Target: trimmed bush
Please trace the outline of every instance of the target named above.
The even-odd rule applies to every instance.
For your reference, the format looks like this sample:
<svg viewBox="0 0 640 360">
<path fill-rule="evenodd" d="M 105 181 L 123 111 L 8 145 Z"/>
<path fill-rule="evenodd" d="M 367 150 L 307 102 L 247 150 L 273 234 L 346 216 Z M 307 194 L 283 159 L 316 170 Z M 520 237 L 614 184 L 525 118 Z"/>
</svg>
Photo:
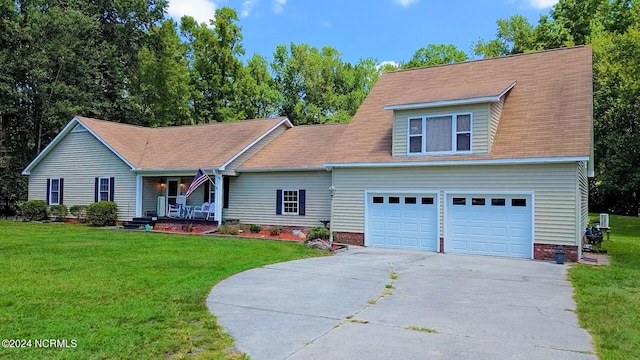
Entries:
<svg viewBox="0 0 640 360">
<path fill-rule="evenodd" d="M 31 221 L 40 221 L 48 219 L 48 207 L 46 201 L 42 200 L 31 200 L 22 203 L 18 205 L 20 213 L 24 220 Z"/>
<path fill-rule="evenodd" d="M 101 201 L 89 205 L 86 210 L 86 218 L 88 222 L 92 225 L 97 226 L 110 226 L 115 225 L 117 218 L 118 214 L 118 210 L 116 202 L 106 201 Z"/>
<path fill-rule="evenodd" d="M 329 239 L 330 235 L 330 231 L 324 227 L 322 226 L 318 226 L 311 229 L 307 237 L 308 240 L 317 239 Z"/>
<path fill-rule="evenodd" d="M 66 206 L 67 205 L 60 204 L 58 205 L 54 205 L 50 206 L 49 211 L 51 216 L 55 217 L 55 221 L 63 221 L 66 217 L 68 214 L 68 210 Z"/>
<path fill-rule="evenodd" d="M 73 205 L 69 210 L 72 215 L 76 217 L 79 221 L 83 221 L 85 219 L 86 215 L 87 205 Z"/>
</svg>

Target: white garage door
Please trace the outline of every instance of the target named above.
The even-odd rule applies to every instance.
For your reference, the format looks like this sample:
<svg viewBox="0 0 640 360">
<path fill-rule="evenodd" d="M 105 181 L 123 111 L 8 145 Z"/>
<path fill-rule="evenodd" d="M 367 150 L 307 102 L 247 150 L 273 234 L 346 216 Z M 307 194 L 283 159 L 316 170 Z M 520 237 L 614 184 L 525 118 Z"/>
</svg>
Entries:
<svg viewBox="0 0 640 360">
<path fill-rule="evenodd" d="M 436 195 L 412 194 L 369 194 L 367 199 L 368 203 L 368 209 L 366 223 L 367 232 L 365 236 L 365 245 L 369 246 L 437 251 L 438 235 L 438 210 Z"/>
<path fill-rule="evenodd" d="M 452 252 L 526 258 L 532 258 L 532 207 L 530 195 L 447 195 L 446 217 L 447 231 L 445 238 L 445 251 Z"/>
</svg>

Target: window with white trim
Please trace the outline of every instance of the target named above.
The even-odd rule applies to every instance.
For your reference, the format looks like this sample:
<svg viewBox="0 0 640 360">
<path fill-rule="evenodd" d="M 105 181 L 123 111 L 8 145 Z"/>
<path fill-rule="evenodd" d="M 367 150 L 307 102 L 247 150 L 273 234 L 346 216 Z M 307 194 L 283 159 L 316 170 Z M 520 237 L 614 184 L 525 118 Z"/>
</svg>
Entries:
<svg viewBox="0 0 640 360">
<path fill-rule="evenodd" d="M 59 205 L 60 203 L 60 179 L 50 179 L 49 198 L 49 205 Z"/>
<path fill-rule="evenodd" d="M 283 190 L 282 193 L 283 198 L 282 199 L 282 214 L 288 214 L 297 215 L 299 208 L 299 197 L 298 190 Z"/>
<path fill-rule="evenodd" d="M 99 178 L 98 200 L 99 201 L 110 201 L 110 178 Z"/>
<path fill-rule="evenodd" d="M 471 151 L 471 130 L 472 116 L 468 113 L 463 114 L 457 114 L 419 117 L 410 117 L 408 120 L 408 154 L 412 155 L 446 153 L 467 152 Z"/>
</svg>

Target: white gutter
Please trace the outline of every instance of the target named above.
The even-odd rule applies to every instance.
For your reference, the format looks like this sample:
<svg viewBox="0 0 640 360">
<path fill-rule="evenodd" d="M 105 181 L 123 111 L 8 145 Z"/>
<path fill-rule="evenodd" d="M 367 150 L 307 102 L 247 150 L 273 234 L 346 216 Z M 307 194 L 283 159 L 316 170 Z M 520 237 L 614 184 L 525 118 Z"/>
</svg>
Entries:
<svg viewBox="0 0 640 360">
<path fill-rule="evenodd" d="M 239 168 L 234 171 L 241 172 L 271 172 L 294 171 L 324 171 L 328 169 L 324 166 L 309 166 L 305 167 L 285 167 L 263 168 L 249 168 L 245 169 Z"/>
<path fill-rule="evenodd" d="M 324 163 L 325 167 L 343 168 L 364 167 L 373 168 L 396 167 L 436 166 L 450 166 L 473 165 L 501 165 L 524 164 L 540 164 L 563 163 L 575 162 L 589 160 L 588 156 L 580 157 L 564 157 L 542 158 L 522 158 L 500 159 L 470 160 L 456 160 L 436 161 L 392 162 L 374 162 L 368 163 L 364 162 L 354 163 Z"/>
</svg>

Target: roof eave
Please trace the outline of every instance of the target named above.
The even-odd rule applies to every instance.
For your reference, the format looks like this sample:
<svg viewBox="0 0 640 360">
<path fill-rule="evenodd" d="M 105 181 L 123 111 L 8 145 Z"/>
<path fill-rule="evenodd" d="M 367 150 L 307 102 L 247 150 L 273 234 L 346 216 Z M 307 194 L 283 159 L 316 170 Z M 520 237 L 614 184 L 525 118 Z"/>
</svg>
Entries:
<svg viewBox="0 0 640 360">
<path fill-rule="evenodd" d="M 272 172 L 295 171 L 322 171 L 329 170 L 324 166 L 300 166 L 298 167 L 282 167 L 260 168 L 239 168 L 235 170 L 238 172 L 254 173 L 257 172 Z"/>
<path fill-rule="evenodd" d="M 347 163 L 325 163 L 324 167 L 339 168 L 364 167 L 384 168 L 382 167 L 407 167 L 430 166 L 457 166 L 480 165 L 507 165 L 530 164 L 540 164 L 567 163 L 583 161 L 589 160 L 589 156 L 576 156 L 572 157 L 555 157 L 533 158 L 517 158 L 495 159 L 459 160 L 425 161 L 407 161 L 385 162 L 369 162 Z"/>
<path fill-rule="evenodd" d="M 503 96 L 515 86 L 516 82 L 514 81 L 500 93 L 496 95 L 463 99 L 447 100 L 429 102 L 391 105 L 384 106 L 384 110 L 406 110 L 439 107 L 447 106 L 466 105 L 484 103 L 499 102 Z"/>
<path fill-rule="evenodd" d="M 219 170 L 222 171 L 226 170 L 226 167 L 256 144 L 267 136 L 280 126 L 283 124 L 287 125 L 288 129 L 294 127 L 290 120 L 286 116 L 282 120 L 262 134 L 262 135 L 255 139 L 241 150 L 228 160 L 219 167 Z"/>
<path fill-rule="evenodd" d="M 48 155 L 51 151 L 74 127 L 76 125 L 80 123 L 78 117 L 72 118 L 58 134 L 27 166 L 21 173 L 23 175 L 30 175 L 30 173 L 33 169 L 42 159 Z"/>
</svg>

